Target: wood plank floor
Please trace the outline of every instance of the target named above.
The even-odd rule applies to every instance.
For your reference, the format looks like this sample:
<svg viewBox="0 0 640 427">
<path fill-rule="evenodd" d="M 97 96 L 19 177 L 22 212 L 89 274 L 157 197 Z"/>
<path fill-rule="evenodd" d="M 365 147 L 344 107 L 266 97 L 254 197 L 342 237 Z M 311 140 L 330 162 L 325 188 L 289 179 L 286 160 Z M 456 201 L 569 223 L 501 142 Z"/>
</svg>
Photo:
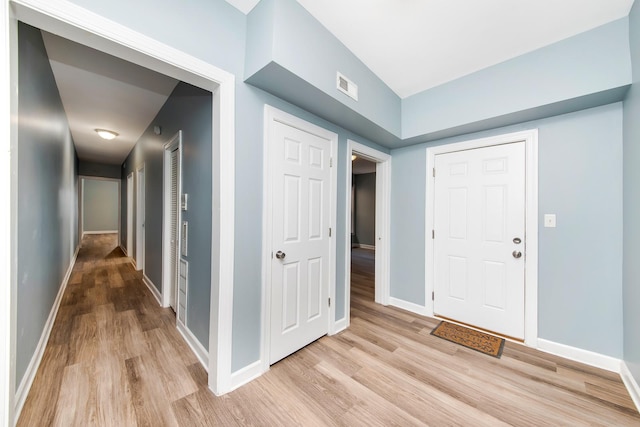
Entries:
<svg viewBox="0 0 640 427">
<path fill-rule="evenodd" d="M 387 425 L 482 426 L 600 425 L 605 426 L 640 426 L 640 417 L 618 376 L 508 342 L 501 360 L 490 357 L 429 335 L 437 321 L 373 303 L 373 252 L 357 249 L 353 255 L 351 328 L 335 336 L 322 338 L 273 366 L 270 371 L 253 382 L 220 398 L 207 390 L 207 374 L 176 331 L 173 311 L 160 308 L 118 248 L 112 235 L 86 236 L 40 367 L 18 423 L 19 426 L 166 426 L 253 425 L 257 426 L 322 425 L 363 426 Z"/>
</svg>

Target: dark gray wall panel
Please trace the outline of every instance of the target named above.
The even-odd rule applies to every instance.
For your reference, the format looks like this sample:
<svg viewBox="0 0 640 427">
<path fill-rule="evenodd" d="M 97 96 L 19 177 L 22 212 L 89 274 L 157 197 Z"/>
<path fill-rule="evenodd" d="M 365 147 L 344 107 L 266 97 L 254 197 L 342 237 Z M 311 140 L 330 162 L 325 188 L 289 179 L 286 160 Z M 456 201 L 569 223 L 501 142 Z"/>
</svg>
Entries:
<svg viewBox="0 0 640 427">
<path fill-rule="evenodd" d="M 375 246 L 375 217 L 376 183 L 376 173 L 370 173 L 368 174 L 362 174 L 354 175 L 355 187 L 355 231 L 357 242 L 361 244 Z"/>
</svg>

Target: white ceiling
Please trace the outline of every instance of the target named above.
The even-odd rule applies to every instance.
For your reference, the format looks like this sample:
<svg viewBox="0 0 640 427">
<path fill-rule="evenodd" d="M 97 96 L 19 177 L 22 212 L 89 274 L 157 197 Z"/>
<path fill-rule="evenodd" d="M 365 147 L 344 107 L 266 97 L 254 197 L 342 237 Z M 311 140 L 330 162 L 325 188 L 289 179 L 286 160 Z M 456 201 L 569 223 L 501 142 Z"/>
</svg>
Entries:
<svg viewBox="0 0 640 427">
<path fill-rule="evenodd" d="M 42 31 L 43 38 L 70 127 L 79 160 L 121 165 L 130 151 L 166 101 L 178 82 L 174 79 L 54 35 Z M 100 138 L 95 131 L 96 127 L 116 131 L 120 135 L 114 140 L 107 141 Z"/>
<path fill-rule="evenodd" d="M 622 17 L 629 13 L 634 0 L 391 0 L 297 0 L 398 95 L 403 98 L 577 34 Z M 258 0 L 226 0 L 245 13 L 257 4 Z"/>
</svg>

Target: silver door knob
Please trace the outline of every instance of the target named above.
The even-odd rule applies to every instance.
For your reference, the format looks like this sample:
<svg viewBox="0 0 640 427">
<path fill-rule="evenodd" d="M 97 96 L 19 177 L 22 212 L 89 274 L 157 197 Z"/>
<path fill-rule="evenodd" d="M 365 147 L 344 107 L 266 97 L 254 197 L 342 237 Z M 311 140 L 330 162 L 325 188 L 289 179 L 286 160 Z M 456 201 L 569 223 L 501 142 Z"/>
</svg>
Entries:
<svg viewBox="0 0 640 427">
<path fill-rule="evenodd" d="M 280 260 L 285 258 L 286 256 L 286 254 L 284 252 L 280 251 L 278 251 L 275 256 L 276 256 L 277 259 L 281 259 Z"/>
<path fill-rule="evenodd" d="M 522 254 L 520 251 L 513 251 L 512 253 L 513 257 L 517 259 L 520 258 L 521 258 Z"/>
</svg>

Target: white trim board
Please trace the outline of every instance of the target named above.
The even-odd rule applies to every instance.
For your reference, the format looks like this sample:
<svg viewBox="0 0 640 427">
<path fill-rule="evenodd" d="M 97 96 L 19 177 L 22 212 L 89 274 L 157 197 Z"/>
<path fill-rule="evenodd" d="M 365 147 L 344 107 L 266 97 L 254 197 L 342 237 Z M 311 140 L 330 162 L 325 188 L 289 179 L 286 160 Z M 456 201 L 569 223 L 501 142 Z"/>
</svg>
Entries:
<svg viewBox="0 0 640 427">
<path fill-rule="evenodd" d="M 331 151 L 330 155 L 334 164 L 330 171 L 331 189 L 330 213 L 331 217 L 328 225 L 336 234 L 337 218 L 337 172 L 338 138 L 337 134 L 273 107 L 265 104 L 264 111 L 263 145 L 264 149 L 263 166 L 263 188 L 262 237 L 262 278 L 261 297 L 262 301 L 260 357 L 259 361 L 262 373 L 269 371 L 271 300 L 270 294 L 271 277 L 272 229 L 273 222 L 272 213 L 272 164 L 273 144 L 270 143 L 271 139 L 273 123 L 278 122 L 307 132 L 329 141 Z M 336 260 L 337 234 L 333 236 L 330 247 L 329 272 L 330 277 L 329 290 L 329 297 L 331 301 L 335 301 L 336 291 Z M 329 307 L 327 334 L 334 334 L 336 329 L 335 312 L 335 302 Z"/>
<path fill-rule="evenodd" d="M 66 272 L 51 310 L 44 327 L 39 342 L 22 379 L 15 393 L 15 406 L 14 411 L 16 421 L 19 417 L 36 375 L 38 369 L 40 365 L 56 318 L 58 313 L 62 298 L 66 289 L 74 267 L 80 247 L 78 244 L 69 266 Z"/>
<path fill-rule="evenodd" d="M 541 351 L 598 368 L 617 373 L 621 373 L 621 360 L 617 358 L 586 350 L 539 338 L 537 341 L 538 345 L 537 349 Z"/>
<path fill-rule="evenodd" d="M 81 7 L 67 0 L 10 0 L 11 6 L 5 1 L 2 33 L 6 34 L 8 28 L 15 25 L 16 19 L 49 32 L 145 67 L 212 92 L 212 133 L 213 137 L 212 150 L 213 173 L 212 180 L 212 260 L 209 353 L 209 387 L 218 396 L 230 390 L 231 376 L 231 346 L 234 254 L 235 130 L 235 75 L 215 66 Z M 11 109 L 15 109 L 17 97 L 12 95 Z M 15 127 L 11 127 L 11 140 L 15 138 Z M 12 281 L 13 290 L 16 285 L 15 277 Z M 4 83 L 11 82 L 8 77 Z M 11 66 L 15 65 L 12 57 Z"/>
<path fill-rule="evenodd" d="M 231 390 L 234 390 L 246 384 L 262 375 L 263 371 L 262 365 L 262 361 L 258 360 L 233 373 L 231 377 Z"/>
<path fill-rule="evenodd" d="M 357 244 L 361 247 L 376 250 L 375 265 L 375 302 L 387 306 L 390 302 L 390 201 L 392 157 L 388 154 L 352 140 L 348 138 L 347 143 L 346 176 L 345 185 L 345 224 L 351 224 L 352 172 L 352 155 L 355 154 L 362 158 L 376 163 L 376 205 L 375 236 L 376 246 Z M 342 321 L 348 327 L 350 320 L 351 269 L 351 233 L 346 232 L 344 241 L 345 253 L 344 299 L 345 303 L 344 311 L 345 315 L 343 319 L 337 319 L 336 323 Z"/>
<path fill-rule="evenodd" d="M 356 244 L 355 247 L 370 250 L 376 250 L 376 246 L 372 245 L 364 244 Z"/>
<path fill-rule="evenodd" d="M 161 295 L 160 293 L 151 280 L 143 272 L 143 274 L 142 278 L 144 283 L 147 287 L 158 303 L 158 305 L 162 306 L 161 299 Z"/>
<path fill-rule="evenodd" d="M 128 257 L 126 249 L 121 243 L 119 246 L 119 247 L 122 251 L 126 258 L 127 257 Z"/>
<path fill-rule="evenodd" d="M 525 227 L 526 233 L 525 248 L 525 327 L 524 336 L 526 346 L 537 347 L 538 333 L 538 129 L 523 131 L 432 147 L 426 148 L 427 156 L 425 223 L 425 271 L 430 273 L 425 273 L 425 298 L 424 305 L 427 316 L 433 317 L 434 313 L 433 303 L 431 296 L 434 289 L 434 242 L 431 237 L 434 221 L 433 207 L 434 203 L 434 178 L 431 172 L 435 166 L 435 155 L 492 146 L 515 142 L 524 141 L 526 154 L 525 167 L 526 197 L 525 201 L 526 211 Z"/>
<path fill-rule="evenodd" d="M 389 297 L 389 305 L 398 308 L 423 316 L 428 316 L 426 308 L 418 304 L 410 302 L 400 299 L 393 297 Z"/>
<path fill-rule="evenodd" d="M 623 382 L 625 385 L 630 395 L 630 396 L 639 412 L 640 412 L 640 387 L 631 373 L 626 363 L 622 360 L 621 365 L 620 374 Z"/>
<path fill-rule="evenodd" d="M 209 361 L 209 357 L 208 353 L 206 349 L 189 329 L 181 324 L 180 322 L 177 322 L 176 326 L 178 330 L 198 359 L 202 365 L 205 370 L 208 371 Z"/>
</svg>

